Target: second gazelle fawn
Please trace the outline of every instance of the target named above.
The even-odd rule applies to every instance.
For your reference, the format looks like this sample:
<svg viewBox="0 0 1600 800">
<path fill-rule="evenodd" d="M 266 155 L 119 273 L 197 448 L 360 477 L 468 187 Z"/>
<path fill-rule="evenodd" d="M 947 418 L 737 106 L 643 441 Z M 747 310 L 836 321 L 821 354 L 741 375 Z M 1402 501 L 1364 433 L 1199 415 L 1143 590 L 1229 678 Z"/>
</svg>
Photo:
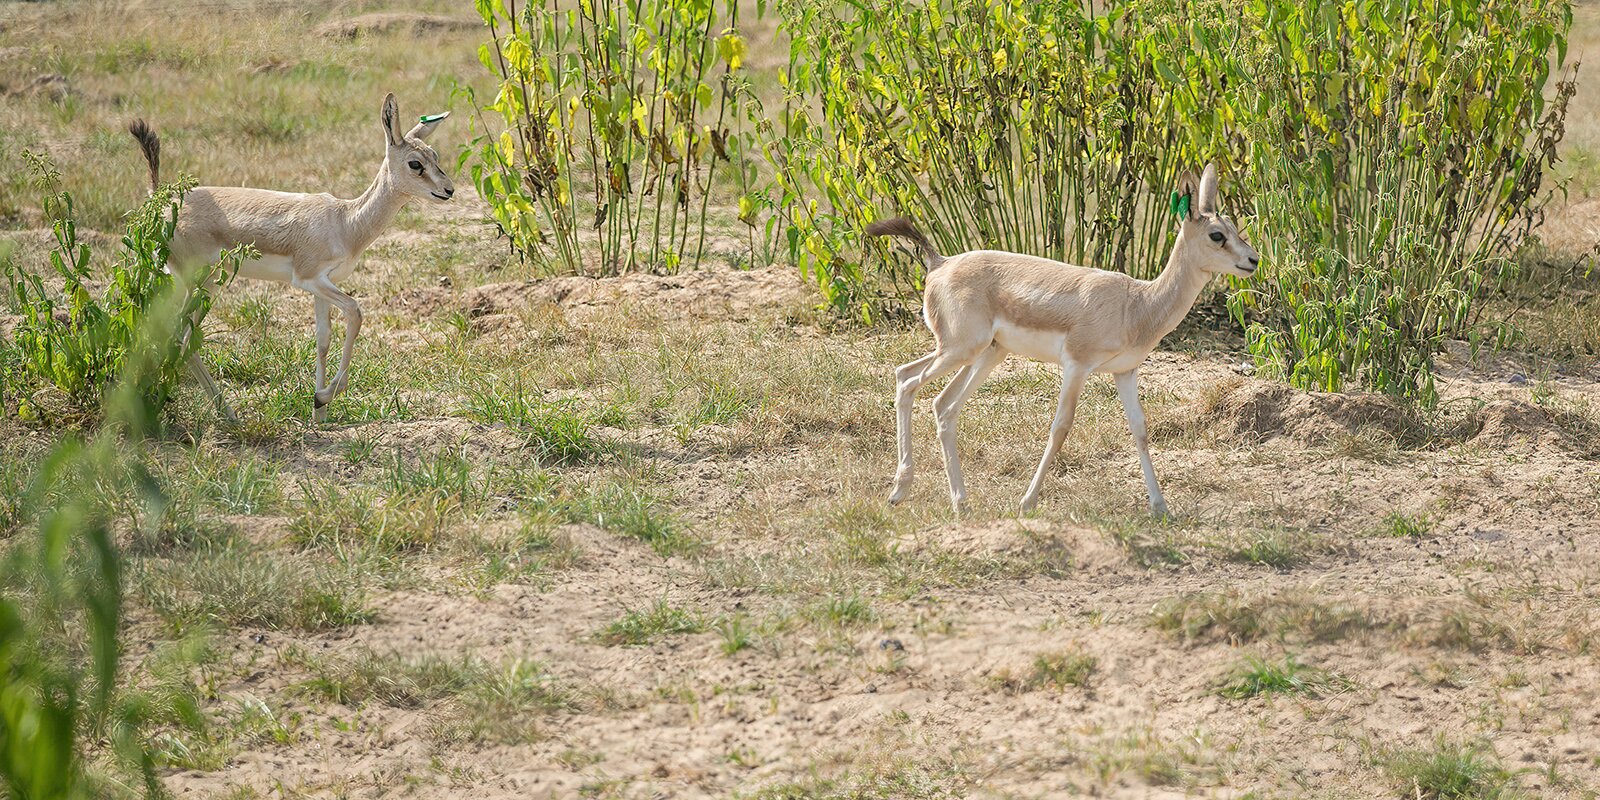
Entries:
<svg viewBox="0 0 1600 800">
<path fill-rule="evenodd" d="M 408 130 L 402 126 L 394 94 L 387 95 L 380 113 L 386 154 L 370 187 L 356 199 L 340 199 L 326 193 L 291 193 L 252 188 L 200 186 L 187 191 L 170 246 L 171 269 L 182 270 L 185 266 L 215 262 L 222 251 L 241 245 L 252 245 L 260 256 L 240 264 L 239 276 L 288 284 L 314 295 L 316 343 L 315 387 L 313 394 L 314 420 L 324 421 L 327 404 L 347 387 L 350 361 L 363 318 L 358 302 L 335 285 L 353 271 L 361 255 L 411 198 L 420 198 L 443 204 L 455 194 L 452 182 L 440 167 L 437 153 L 423 141 L 449 113 L 426 116 Z M 159 181 L 159 139 L 143 120 L 135 120 L 128 128 L 140 144 L 148 162 L 152 191 Z M 347 325 L 337 372 L 328 381 L 325 370 L 331 335 L 331 310 L 337 306 Z M 197 352 L 189 367 L 227 418 L 234 418 Z"/>
<path fill-rule="evenodd" d="M 1165 517 L 1168 511 L 1150 459 L 1144 414 L 1138 396 L 1137 371 L 1163 337 L 1177 327 L 1213 274 L 1251 276 L 1259 265 L 1259 254 L 1218 209 L 1218 179 L 1215 165 L 1208 165 L 1198 180 L 1187 170 L 1179 179 L 1179 209 L 1188 208 L 1165 268 L 1153 282 L 1125 275 L 1004 251 L 976 250 L 945 258 L 906 218 L 870 224 L 867 234 L 905 237 L 917 247 L 928 266 L 924 300 L 925 322 L 935 336 L 935 351 L 896 369 L 898 466 L 889 502 L 896 503 L 906 498 L 913 480 L 911 420 L 915 395 L 923 385 L 952 371 L 958 371 L 933 404 L 953 506 L 959 513 L 966 497 L 956 446 L 957 419 L 964 402 L 1009 352 L 1061 365 L 1063 381 L 1045 452 L 1021 504 L 1025 511 L 1036 505 L 1044 478 L 1072 426 L 1079 395 L 1090 372 L 1112 373 L 1141 462 L 1152 513 Z"/>
</svg>

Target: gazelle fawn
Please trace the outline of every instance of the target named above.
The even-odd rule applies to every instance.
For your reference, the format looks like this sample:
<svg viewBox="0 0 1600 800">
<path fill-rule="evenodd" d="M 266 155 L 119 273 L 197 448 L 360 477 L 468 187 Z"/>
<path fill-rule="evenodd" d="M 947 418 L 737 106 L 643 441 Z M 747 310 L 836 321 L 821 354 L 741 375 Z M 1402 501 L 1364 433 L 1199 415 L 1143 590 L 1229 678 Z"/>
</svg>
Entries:
<svg viewBox="0 0 1600 800">
<path fill-rule="evenodd" d="M 327 404 L 347 388 L 349 365 L 363 315 L 356 300 L 336 285 L 353 271 L 360 256 L 412 197 L 443 204 L 455 194 L 451 179 L 440 168 L 438 154 L 424 141 L 449 113 L 426 116 L 410 130 L 403 129 L 393 93 L 386 96 L 380 113 L 386 154 L 370 187 L 356 199 L 338 199 L 329 194 L 290 193 L 251 188 L 199 186 L 187 192 L 170 247 L 172 270 L 216 261 L 223 250 L 240 245 L 253 245 L 260 257 L 240 264 L 239 276 L 288 284 L 314 295 L 316 350 L 314 420 L 325 421 Z M 129 130 L 139 142 L 147 160 L 153 191 L 159 180 L 159 137 L 142 119 L 130 123 Z M 331 335 L 331 310 L 338 307 L 347 325 L 337 372 L 327 381 L 326 364 Z M 192 371 L 227 419 L 235 419 L 197 353 L 189 363 Z"/>
<path fill-rule="evenodd" d="M 1035 506 L 1046 474 L 1072 426 L 1079 395 L 1090 372 L 1112 373 L 1141 462 L 1152 513 L 1164 517 L 1168 511 L 1150 459 L 1144 414 L 1138 396 L 1137 371 L 1162 338 L 1179 324 L 1213 274 L 1252 275 L 1259 264 L 1259 255 L 1218 208 L 1218 171 L 1209 164 L 1198 181 L 1187 170 L 1179 180 L 1181 227 L 1165 268 L 1153 282 L 1135 279 L 1121 273 L 1070 265 L 1038 257 L 993 250 L 972 251 L 945 258 L 906 218 L 871 224 L 867 234 L 905 237 L 918 248 L 927 265 L 923 315 L 936 340 L 933 352 L 896 369 L 898 466 L 889 503 L 904 500 L 913 482 L 911 419 L 915 395 L 923 385 L 952 371 L 958 372 L 933 403 L 953 507 L 959 513 L 966 497 L 956 446 L 957 419 L 964 402 L 1010 352 L 1061 365 L 1064 378 L 1044 455 L 1020 504 L 1025 511 Z"/>
</svg>

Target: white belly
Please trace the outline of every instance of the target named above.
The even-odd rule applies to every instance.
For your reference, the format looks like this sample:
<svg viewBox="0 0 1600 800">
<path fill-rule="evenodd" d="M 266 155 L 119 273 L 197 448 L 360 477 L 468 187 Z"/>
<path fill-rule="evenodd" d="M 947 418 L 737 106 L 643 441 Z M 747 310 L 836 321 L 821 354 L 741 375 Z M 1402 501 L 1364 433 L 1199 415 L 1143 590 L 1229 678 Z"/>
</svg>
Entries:
<svg viewBox="0 0 1600 800">
<path fill-rule="evenodd" d="M 288 256 L 274 255 L 263 255 L 262 257 L 241 263 L 238 277 L 279 282 L 284 284 L 290 283 L 293 277 L 292 261 Z"/>
<path fill-rule="evenodd" d="M 1130 350 L 1112 357 L 1096 367 L 1094 371 L 1116 374 L 1138 367 L 1148 358 L 1150 350 Z"/>
<path fill-rule="evenodd" d="M 996 325 L 993 340 L 1006 350 L 1030 358 L 1049 363 L 1061 364 L 1065 351 L 1065 334 L 1061 332 L 1041 330 L 1016 326 L 1000 320 Z"/>
<path fill-rule="evenodd" d="M 1060 332 L 1020 327 L 1003 321 L 997 322 L 994 334 L 994 341 L 1007 351 L 1047 363 L 1062 364 L 1066 357 L 1066 335 Z M 1149 350 L 1129 350 L 1106 358 L 1101 353 L 1096 356 L 1105 360 L 1087 365 L 1095 372 L 1120 373 L 1137 367 L 1145 361 L 1149 354 Z"/>
</svg>

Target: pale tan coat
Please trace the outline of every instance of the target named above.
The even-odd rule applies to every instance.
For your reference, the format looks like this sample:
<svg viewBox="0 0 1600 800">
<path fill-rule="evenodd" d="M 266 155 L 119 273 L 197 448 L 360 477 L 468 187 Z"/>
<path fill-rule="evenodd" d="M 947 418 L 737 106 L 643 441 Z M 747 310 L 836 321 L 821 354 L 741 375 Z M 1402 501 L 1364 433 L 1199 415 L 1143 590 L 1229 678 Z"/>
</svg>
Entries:
<svg viewBox="0 0 1600 800">
<path fill-rule="evenodd" d="M 432 116 L 407 131 L 402 128 L 394 95 L 388 94 L 381 111 L 386 155 L 370 187 L 356 199 L 340 199 L 326 193 L 293 193 L 241 187 L 197 187 L 186 193 L 171 246 L 172 267 L 179 270 L 216 261 L 222 251 L 241 245 L 252 245 L 260 255 L 240 265 L 239 277 L 282 282 L 314 295 L 317 354 L 313 400 L 315 420 L 325 420 L 326 404 L 347 388 L 349 363 L 361 324 L 361 310 L 356 300 L 335 285 L 353 271 L 362 253 L 413 197 L 444 203 L 453 197 L 454 186 L 439 165 L 437 153 L 424 141 L 448 114 Z M 330 382 L 324 379 L 331 334 L 331 309 L 339 307 L 347 326 L 338 370 Z M 140 120 L 129 126 L 148 159 L 153 189 L 159 180 L 159 138 Z M 197 354 L 190 367 L 226 416 L 234 418 Z"/>
<path fill-rule="evenodd" d="M 1136 371 L 1165 335 L 1177 327 L 1213 274 L 1251 275 L 1258 266 L 1259 254 L 1217 210 L 1217 172 L 1209 165 L 1200 180 L 1185 172 L 1178 191 L 1192 202 L 1165 269 L 1155 281 L 1003 251 L 981 250 L 943 258 L 908 221 L 894 220 L 869 227 L 868 234 L 902 236 L 914 242 L 929 266 L 924 295 L 924 317 L 937 342 L 935 351 L 897 369 L 897 430 L 899 462 L 890 502 L 903 501 L 914 478 L 909 430 L 915 394 L 924 384 L 954 370 L 960 370 L 935 401 L 935 414 L 949 481 L 952 506 L 959 512 L 966 496 L 955 445 L 956 420 L 963 402 L 1009 352 L 1062 365 L 1063 383 L 1045 454 L 1021 503 L 1025 510 L 1035 506 L 1044 477 L 1071 426 L 1079 393 L 1090 372 L 1113 373 L 1138 450 L 1152 510 L 1162 516 L 1168 512 L 1150 461 L 1143 411 L 1138 400 Z"/>
</svg>

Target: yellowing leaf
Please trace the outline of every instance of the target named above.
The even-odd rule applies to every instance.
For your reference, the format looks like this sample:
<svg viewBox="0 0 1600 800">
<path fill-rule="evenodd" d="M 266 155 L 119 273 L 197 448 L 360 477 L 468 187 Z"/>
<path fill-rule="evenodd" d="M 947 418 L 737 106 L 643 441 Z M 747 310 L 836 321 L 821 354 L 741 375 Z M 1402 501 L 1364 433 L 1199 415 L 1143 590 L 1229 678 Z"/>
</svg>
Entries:
<svg viewBox="0 0 1600 800">
<path fill-rule="evenodd" d="M 729 30 L 717 40 L 717 49 L 720 57 L 727 64 L 730 71 L 739 69 L 748 50 L 747 45 L 743 38 L 733 31 Z"/>
<path fill-rule="evenodd" d="M 504 46 L 504 55 L 509 65 L 519 74 L 525 77 L 530 75 L 532 71 L 532 63 L 533 55 L 531 47 L 527 42 L 520 38 L 512 38 L 507 40 Z"/>
</svg>

